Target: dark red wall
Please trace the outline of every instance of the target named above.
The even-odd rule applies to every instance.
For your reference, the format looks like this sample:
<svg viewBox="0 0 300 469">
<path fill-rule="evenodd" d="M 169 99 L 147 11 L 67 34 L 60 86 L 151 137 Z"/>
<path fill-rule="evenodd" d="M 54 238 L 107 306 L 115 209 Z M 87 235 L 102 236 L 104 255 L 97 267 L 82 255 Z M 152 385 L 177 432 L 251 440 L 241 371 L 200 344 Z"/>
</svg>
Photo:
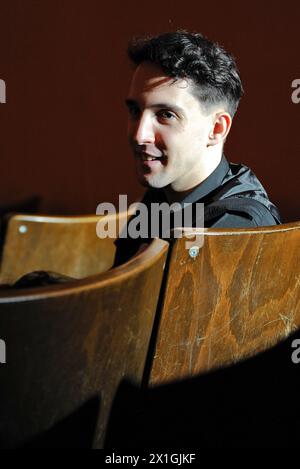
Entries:
<svg viewBox="0 0 300 469">
<path fill-rule="evenodd" d="M 36 193 L 43 197 L 42 211 L 50 213 L 94 213 L 98 203 L 105 201 L 117 202 L 119 193 L 127 193 L 131 202 L 142 194 L 143 190 L 135 180 L 134 169 L 126 138 L 126 114 L 123 102 L 129 83 L 131 72 L 126 56 L 126 46 L 129 39 L 135 34 L 155 33 L 179 28 L 196 30 L 221 43 L 237 57 L 246 92 L 235 120 L 225 152 L 230 161 L 247 163 L 258 175 L 287 220 L 299 220 L 300 126 L 300 104 L 293 104 L 291 82 L 300 76 L 300 2 L 280 2 L 280 6 L 258 0 L 245 3 L 240 1 L 202 2 L 198 0 L 181 2 L 141 1 L 109 2 L 106 6 L 101 0 L 0 0 L 0 78 L 5 80 L 7 85 L 7 104 L 0 104 L 1 125 L 0 152 L 0 204 L 19 200 Z"/>
</svg>

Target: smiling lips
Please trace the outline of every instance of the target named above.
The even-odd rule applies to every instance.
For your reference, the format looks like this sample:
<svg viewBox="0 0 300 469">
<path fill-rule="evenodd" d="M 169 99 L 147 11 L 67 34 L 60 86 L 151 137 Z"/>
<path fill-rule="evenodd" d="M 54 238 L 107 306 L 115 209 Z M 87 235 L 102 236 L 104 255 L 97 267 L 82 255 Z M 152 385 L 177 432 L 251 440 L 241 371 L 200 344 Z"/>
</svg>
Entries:
<svg viewBox="0 0 300 469">
<path fill-rule="evenodd" d="M 142 160 L 143 162 L 152 161 L 162 160 L 164 157 L 164 156 L 160 154 L 160 155 L 143 152 L 137 152 L 137 154 L 138 158 Z"/>
<path fill-rule="evenodd" d="M 164 156 L 159 156 L 159 157 L 147 154 L 142 154 L 140 157 L 140 161 L 143 167 L 146 168 L 158 168 L 162 167 L 165 163 L 164 162 L 166 161 Z"/>
<path fill-rule="evenodd" d="M 141 157 L 142 161 L 153 161 L 161 159 L 163 157 L 158 157 L 142 154 Z"/>
</svg>

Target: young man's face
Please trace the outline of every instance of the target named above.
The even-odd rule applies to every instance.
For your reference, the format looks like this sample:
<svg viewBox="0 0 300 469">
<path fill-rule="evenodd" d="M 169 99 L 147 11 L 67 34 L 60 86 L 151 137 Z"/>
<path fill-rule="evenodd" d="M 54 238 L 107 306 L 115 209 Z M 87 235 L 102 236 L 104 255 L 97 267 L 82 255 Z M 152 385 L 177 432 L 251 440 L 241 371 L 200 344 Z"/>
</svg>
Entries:
<svg viewBox="0 0 300 469">
<path fill-rule="evenodd" d="M 135 159 L 137 175 L 140 183 L 146 187 L 161 188 L 170 185 L 174 191 L 184 191 L 190 189 L 196 185 L 203 164 L 208 143 L 208 136 L 212 126 L 212 117 L 206 114 L 202 108 L 199 100 L 192 95 L 192 84 L 187 80 L 179 80 L 174 83 L 172 78 L 168 77 L 157 65 L 146 62 L 139 65 L 134 74 L 126 102 L 129 110 L 128 135 Z M 151 157 L 156 159 L 150 162 Z"/>
</svg>

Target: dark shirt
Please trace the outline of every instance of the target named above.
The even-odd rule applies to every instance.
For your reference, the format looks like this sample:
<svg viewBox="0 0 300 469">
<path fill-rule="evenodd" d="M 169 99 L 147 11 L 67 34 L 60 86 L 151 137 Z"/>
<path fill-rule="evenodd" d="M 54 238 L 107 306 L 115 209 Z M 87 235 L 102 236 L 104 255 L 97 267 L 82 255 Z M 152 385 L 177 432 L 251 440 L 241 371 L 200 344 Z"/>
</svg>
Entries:
<svg viewBox="0 0 300 469">
<path fill-rule="evenodd" d="M 221 161 L 215 170 L 201 183 L 180 202 L 180 204 L 193 204 L 193 208 L 196 203 L 204 203 L 204 228 L 251 228 L 261 226 L 269 226 L 281 223 L 278 209 L 269 199 L 265 190 L 253 172 L 246 165 L 229 163 L 223 154 Z M 138 250 L 141 244 L 151 242 L 151 238 L 140 238 L 135 239 L 129 238 L 118 238 L 115 243 L 117 248 L 114 266 L 120 265 L 130 259 Z M 168 202 L 164 189 L 150 189 L 145 192 L 142 202 L 147 206 L 150 213 L 150 204 Z M 197 220 L 193 219 L 192 227 L 198 226 Z M 166 239 L 161 233 L 160 238 Z"/>
</svg>

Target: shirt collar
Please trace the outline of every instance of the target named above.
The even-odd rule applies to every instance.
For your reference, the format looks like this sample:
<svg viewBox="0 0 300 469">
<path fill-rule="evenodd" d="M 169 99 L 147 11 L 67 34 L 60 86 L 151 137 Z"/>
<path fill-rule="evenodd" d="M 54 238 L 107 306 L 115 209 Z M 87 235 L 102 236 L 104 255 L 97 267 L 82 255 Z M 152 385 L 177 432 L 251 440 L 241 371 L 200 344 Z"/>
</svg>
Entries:
<svg viewBox="0 0 300 469">
<path fill-rule="evenodd" d="M 229 164 L 224 154 L 223 154 L 220 162 L 213 172 L 202 182 L 197 186 L 195 187 L 193 191 L 184 198 L 180 203 L 183 205 L 184 203 L 188 204 L 193 203 L 202 199 L 217 188 L 221 186 L 223 180 L 229 169 Z"/>
</svg>

